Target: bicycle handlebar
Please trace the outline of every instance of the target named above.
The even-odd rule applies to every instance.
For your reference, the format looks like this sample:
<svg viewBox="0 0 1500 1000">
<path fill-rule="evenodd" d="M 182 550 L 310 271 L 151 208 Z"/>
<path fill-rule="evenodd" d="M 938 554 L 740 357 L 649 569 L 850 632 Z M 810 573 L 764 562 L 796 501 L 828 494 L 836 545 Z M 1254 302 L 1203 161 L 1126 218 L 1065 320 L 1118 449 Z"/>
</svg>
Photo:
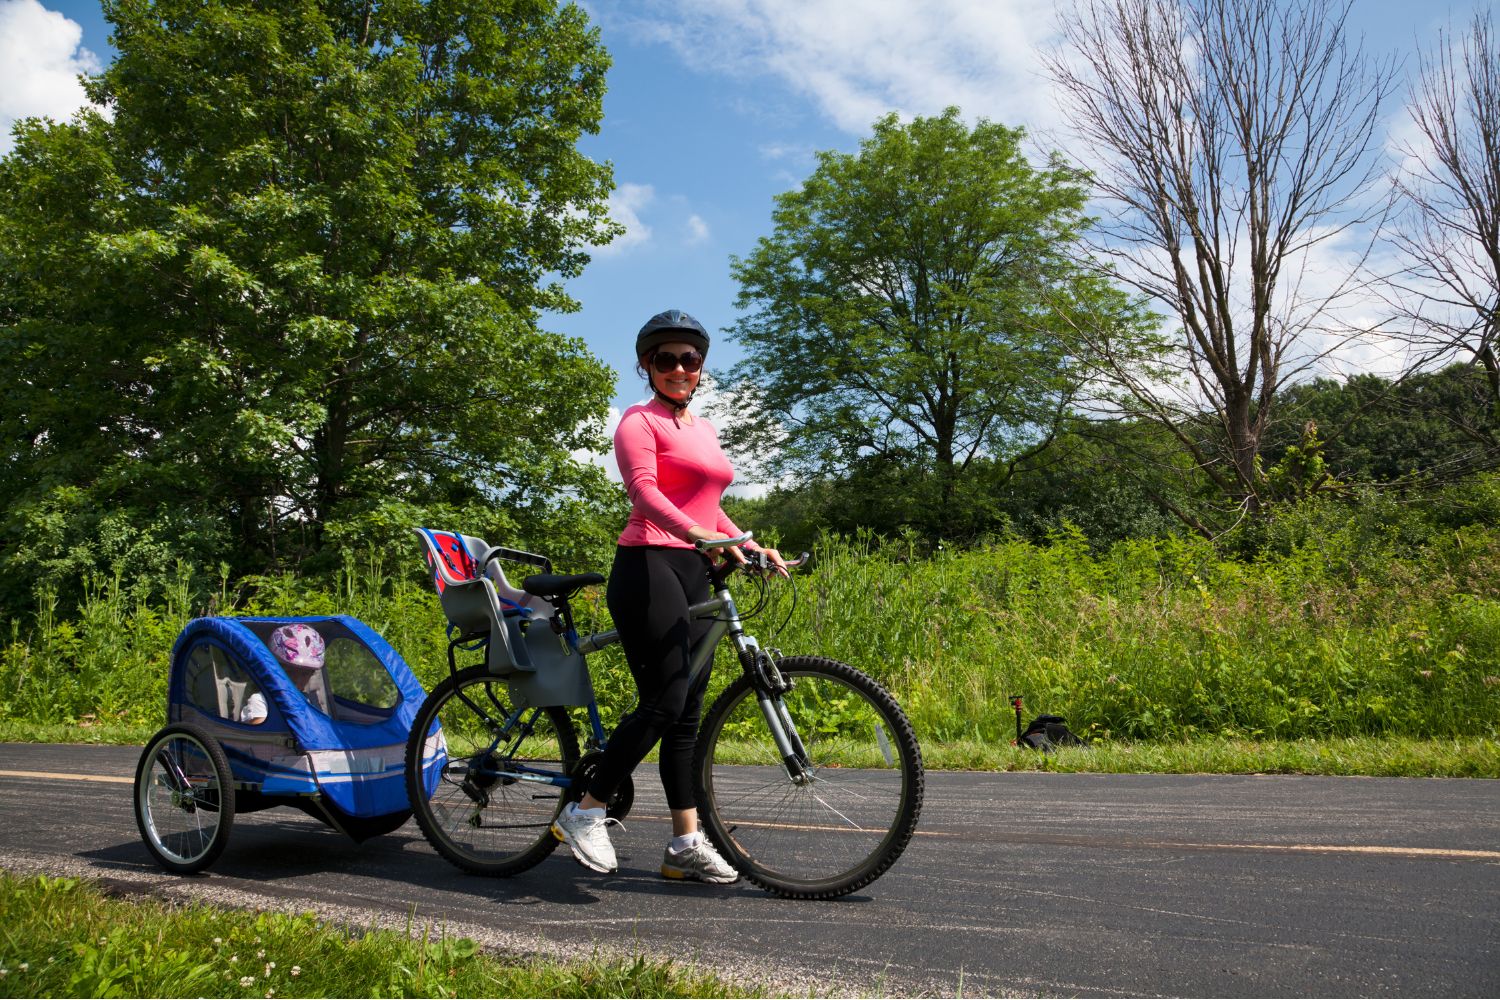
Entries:
<svg viewBox="0 0 1500 1000">
<path fill-rule="evenodd" d="M 747 561 L 745 568 L 754 570 L 769 571 L 774 568 L 769 559 L 765 557 L 762 550 L 752 550 L 745 553 Z M 796 560 L 784 560 L 784 565 L 790 570 L 803 566 L 810 558 L 809 552 L 803 552 Z"/>
<path fill-rule="evenodd" d="M 742 546 L 753 538 L 753 531 L 746 531 L 742 535 L 731 538 L 703 539 L 694 541 L 695 548 L 699 551 L 736 546 Z M 745 568 L 766 571 L 773 567 L 761 553 L 761 549 L 743 551 L 746 558 Z M 805 564 L 810 558 L 809 552 L 803 552 L 796 560 L 784 560 L 785 566 L 789 569 L 797 568 Z"/>
<path fill-rule="evenodd" d="M 698 540 L 693 543 L 700 552 L 715 548 L 721 548 L 742 545 L 753 538 L 753 531 L 747 531 L 743 534 L 733 538 L 707 539 Z"/>
</svg>

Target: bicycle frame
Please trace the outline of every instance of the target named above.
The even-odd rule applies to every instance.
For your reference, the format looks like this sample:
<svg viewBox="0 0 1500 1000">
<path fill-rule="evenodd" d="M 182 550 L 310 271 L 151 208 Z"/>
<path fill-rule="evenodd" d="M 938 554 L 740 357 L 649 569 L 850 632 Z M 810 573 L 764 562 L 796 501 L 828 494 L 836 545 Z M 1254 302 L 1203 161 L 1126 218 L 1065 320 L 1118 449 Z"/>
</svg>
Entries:
<svg viewBox="0 0 1500 1000">
<path fill-rule="evenodd" d="M 775 667 L 754 638 L 744 632 L 738 610 L 726 583 L 727 574 L 714 576 L 714 594 L 709 600 L 689 606 L 689 616 L 694 619 L 709 619 L 712 623 L 707 633 L 691 648 L 690 687 L 710 665 L 719 643 L 728 634 L 743 669 L 754 677 L 758 704 L 792 782 L 800 784 L 810 779 L 807 755 L 794 724 L 778 695 L 784 688 Z M 529 734 L 531 719 L 521 724 L 521 717 L 530 710 L 533 720 L 542 709 L 518 709 L 511 712 L 499 728 L 490 753 L 505 741 L 520 739 Z M 505 773 L 517 780 L 547 784 L 571 790 L 572 777 L 543 769 L 514 765 Z M 578 638 L 575 643 L 576 651 L 586 657 L 619 642 L 618 630 L 609 630 Z M 591 732 L 588 747 L 603 750 L 607 740 L 597 701 L 591 700 L 587 707 Z M 767 676 L 766 665 L 774 679 Z"/>
</svg>

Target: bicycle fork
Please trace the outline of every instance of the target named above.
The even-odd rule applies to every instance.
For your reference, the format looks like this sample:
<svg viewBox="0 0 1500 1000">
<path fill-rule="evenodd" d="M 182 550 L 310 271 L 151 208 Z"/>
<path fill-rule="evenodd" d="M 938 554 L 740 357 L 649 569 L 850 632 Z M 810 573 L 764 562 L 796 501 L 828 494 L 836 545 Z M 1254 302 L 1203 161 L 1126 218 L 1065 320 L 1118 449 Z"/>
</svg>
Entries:
<svg viewBox="0 0 1500 1000">
<path fill-rule="evenodd" d="M 810 784 L 814 776 L 809 758 L 782 696 L 792 685 L 780 672 L 771 654 L 760 647 L 756 639 L 744 633 L 734 601 L 725 587 L 715 596 L 723 602 L 724 621 L 742 667 L 750 679 L 760 710 L 780 754 L 790 780 L 796 785 Z"/>
</svg>

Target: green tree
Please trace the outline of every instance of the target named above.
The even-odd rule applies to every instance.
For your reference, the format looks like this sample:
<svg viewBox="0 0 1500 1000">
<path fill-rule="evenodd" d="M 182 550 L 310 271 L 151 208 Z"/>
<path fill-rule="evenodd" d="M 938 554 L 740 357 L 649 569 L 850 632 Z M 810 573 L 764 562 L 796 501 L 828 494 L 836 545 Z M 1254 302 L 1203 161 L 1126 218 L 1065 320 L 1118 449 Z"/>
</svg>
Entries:
<svg viewBox="0 0 1500 1000">
<path fill-rule="evenodd" d="M 612 374 L 579 343 L 540 330 L 540 312 L 577 308 L 560 287 L 616 229 L 604 213 L 611 171 L 576 151 L 581 134 L 598 130 L 608 59 L 581 9 L 547 0 L 112 0 L 104 5 L 119 56 L 87 89 L 110 116 L 84 110 L 71 123 L 21 122 L 14 152 L 0 163 L 0 342 L 10 365 L 0 416 L 10 473 L 0 485 L 7 577 L 25 580 L 78 559 L 230 558 L 238 571 L 292 564 L 361 539 L 390 540 L 414 520 L 443 516 L 518 541 L 542 531 L 558 511 L 610 500 L 616 491 L 570 451 L 601 448 Z"/>
<path fill-rule="evenodd" d="M 1354 484 L 1388 484 L 1402 482 L 1426 487 L 1454 481 L 1500 465 L 1500 420 L 1492 408 L 1488 372 L 1473 364 L 1459 363 L 1437 372 L 1411 374 L 1395 382 L 1370 374 L 1355 375 L 1342 382 L 1322 378 L 1290 388 L 1286 395 L 1284 411 L 1291 419 L 1272 426 L 1265 449 L 1268 463 L 1279 463 L 1296 443 L 1298 423 L 1314 422 L 1327 443 L 1321 448 L 1330 471 L 1338 478 Z"/>
<path fill-rule="evenodd" d="M 725 437 L 738 451 L 764 457 L 764 473 L 802 480 L 848 476 L 866 482 L 885 469 L 893 491 L 926 510 L 913 516 L 942 535 L 962 531 L 976 520 L 964 507 L 965 481 L 979 465 L 992 465 L 987 478 L 998 484 L 1051 442 L 1079 387 L 1065 334 L 1081 319 L 1115 328 L 1111 336 L 1138 335 L 1148 319 L 1142 309 L 1076 264 L 1076 243 L 1085 225 L 1083 177 L 1056 158 L 1040 169 L 1028 162 L 1021 149 L 1023 131 L 981 120 L 970 130 L 952 107 L 942 115 L 902 124 L 893 114 L 878 121 L 857 154 L 820 152 L 816 169 L 800 188 L 777 197 L 773 233 L 732 265 L 745 315 L 732 330 L 748 357 L 728 375 L 736 421 Z"/>
</svg>

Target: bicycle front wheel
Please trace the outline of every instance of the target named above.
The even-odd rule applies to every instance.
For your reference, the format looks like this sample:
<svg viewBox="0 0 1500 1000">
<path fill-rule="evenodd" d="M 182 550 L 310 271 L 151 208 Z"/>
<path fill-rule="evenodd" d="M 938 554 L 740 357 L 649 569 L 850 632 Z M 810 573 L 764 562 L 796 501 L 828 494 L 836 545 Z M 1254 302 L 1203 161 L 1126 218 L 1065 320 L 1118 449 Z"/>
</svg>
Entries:
<svg viewBox="0 0 1500 1000">
<path fill-rule="evenodd" d="M 463 870 L 480 875 L 509 876 L 528 870 L 549 855 L 558 843 L 549 827 L 566 799 L 566 789 L 556 781 L 574 772 L 580 756 L 573 722 L 562 707 L 511 711 L 506 682 L 480 667 L 462 671 L 442 682 L 427 698 L 414 721 L 406 752 L 406 781 L 411 808 L 425 837 L 438 853 Z"/>
<path fill-rule="evenodd" d="M 739 677 L 713 702 L 701 729 L 694 757 L 700 809 L 706 832 L 726 858 L 750 881 L 780 895 L 796 898 L 834 898 L 867 885 L 886 871 L 901 855 L 914 833 L 922 802 L 924 775 L 920 751 L 909 721 L 889 693 L 868 675 L 844 663 L 816 657 L 786 657 L 777 666 L 793 687 L 771 703 L 800 753 L 800 763 L 790 769 L 770 735 L 758 696 L 748 677 Z"/>
</svg>

